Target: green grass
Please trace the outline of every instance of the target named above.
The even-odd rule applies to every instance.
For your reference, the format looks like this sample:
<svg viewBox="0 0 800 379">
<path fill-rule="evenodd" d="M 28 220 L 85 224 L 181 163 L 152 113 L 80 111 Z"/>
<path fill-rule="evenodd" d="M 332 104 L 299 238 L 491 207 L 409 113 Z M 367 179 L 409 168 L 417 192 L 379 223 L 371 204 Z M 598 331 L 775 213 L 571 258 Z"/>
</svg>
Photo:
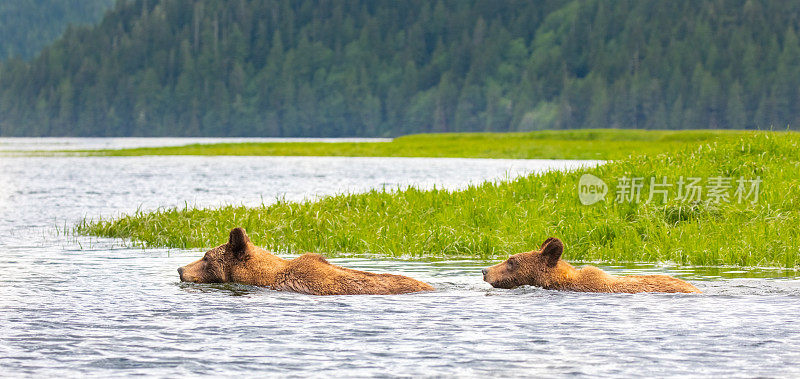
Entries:
<svg viewBox="0 0 800 379">
<path fill-rule="evenodd" d="M 800 265 L 800 134 L 791 132 L 681 133 L 624 131 L 618 134 L 626 142 L 658 140 L 667 152 L 654 154 L 655 146 L 636 150 L 641 153 L 594 168 L 573 172 L 552 172 L 519 178 L 509 182 L 488 182 L 459 191 L 429 190 L 374 191 L 360 194 L 344 194 L 301 203 L 281 202 L 253 208 L 230 206 L 214 209 L 162 209 L 151 212 L 141 212 L 111 220 L 86 220 L 78 226 L 79 233 L 130 239 L 149 247 L 162 246 L 186 248 L 210 247 L 224 242 L 231 227 L 244 226 L 256 244 L 282 252 L 316 251 L 329 255 L 375 255 L 408 258 L 439 258 L 470 257 L 486 259 L 534 249 L 548 236 L 559 236 L 566 245 L 565 260 L 617 262 L 672 262 L 685 265 L 769 266 L 795 268 Z M 762 178 L 758 202 L 682 202 L 677 200 L 631 203 L 613 201 L 618 178 L 623 177 L 668 177 L 673 184 L 681 177 L 727 177 Z M 604 179 L 610 187 L 605 201 L 587 207 L 580 203 L 577 193 L 578 179 L 585 172 Z M 579 132 L 575 135 L 595 144 L 610 145 L 614 131 L 597 131 L 603 140 Z M 451 136 L 410 136 L 405 143 Z M 493 136 L 461 135 L 452 138 L 486 140 Z M 516 138 L 530 138 L 535 144 L 551 140 L 524 134 Z M 648 194 L 649 180 L 645 180 L 644 197 Z M 554 132 L 560 139 L 567 133 Z M 499 140 L 514 139 L 504 134 Z M 566 150 L 575 145 L 564 144 Z"/>
<path fill-rule="evenodd" d="M 450 157 L 454 158 L 565 159 L 620 159 L 632 155 L 655 154 L 676 149 L 689 143 L 695 144 L 710 141 L 720 137 L 742 135 L 742 131 L 652 131 L 603 129 L 599 130 L 547 131 L 524 133 L 464 133 L 411 135 L 397 138 L 389 142 L 321 143 L 305 142 L 279 143 L 244 143 L 200 144 L 172 147 L 160 147 L 76 152 L 88 155 L 117 156 L 166 155 L 231 155 L 254 156 L 348 156 L 371 157 Z"/>
</svg>

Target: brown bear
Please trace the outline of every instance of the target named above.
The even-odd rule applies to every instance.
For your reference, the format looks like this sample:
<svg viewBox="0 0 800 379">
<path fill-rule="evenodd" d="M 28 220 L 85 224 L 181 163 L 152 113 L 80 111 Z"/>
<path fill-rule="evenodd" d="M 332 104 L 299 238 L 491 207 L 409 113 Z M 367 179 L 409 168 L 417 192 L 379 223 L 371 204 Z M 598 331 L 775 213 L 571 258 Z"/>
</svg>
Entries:
<svg viewBox="0 0 800 379">
<path fill-rule="evenodd" d="M 228 243 L 221 245 L 206 252 L 203 258 L 178 269 L 180 280 L 185 282 L 206 283 L 215 283 L 234 282 L 249 285 L 267 286 L 272 289 L 318 295 L 389 294 L 398 294 L 434 290 L 432 286 L 405 276 L 386 274 L 378 274 L 339 267 L 331 264 L 319 254 L 308 253 L 292 260 L 286 260 L 276 256 L 252 244 L 243 228 L 233 228 L 230 233 Z"/>
<path fill-rule="evenodd" d="M 491 267 L 482 270 L 484 280 L 494 287 L 508 289 L 523 285 L 529 285 L 541 287 L 545 289 L 590 292 L 629 293 L 648 292 L 683 293 L 700 293 L 701 291 L 691 284 L 676 278 L 664 275 L 645 275 L 613 276 L 592 265 L 577 269 L 560 259 L 563 252 L 563 244 L 559 239 L 550 237 L 544 242 L 538 251 L 525 252 L 513 255 L 505 261 Z"/>
</svg>

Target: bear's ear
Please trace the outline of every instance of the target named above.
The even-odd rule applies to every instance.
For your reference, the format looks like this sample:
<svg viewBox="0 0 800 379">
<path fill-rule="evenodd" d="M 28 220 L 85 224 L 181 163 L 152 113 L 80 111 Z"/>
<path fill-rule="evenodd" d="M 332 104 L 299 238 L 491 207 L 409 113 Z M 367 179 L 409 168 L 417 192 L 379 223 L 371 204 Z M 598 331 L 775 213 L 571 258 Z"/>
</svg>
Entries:
<svg viewBox="0 0 800 379">
<path fill-rule="evenodd" d="M 250 240 L 243 228 L 238 227 L 231 230 L 229 238 L 228 245 L 229 251 L 233 252 L 237 258 L 243 257 L 246 252 L 248 243 L 250 243 Z"/>
<path fill-rule="evenodd" d="M 563 244 L 560 239 L 552 237 L 545 241 L 546 243 L 542 249 L 542 255 L 546 258 L 548 266 L 555 267 L 563 252 Z"/>
<path fill-rule="evenodd" d="M 553 237 L 549 237 L 542 243 L 539 250 L 545 249 L 544 248 L 545 246 L 551 242 L 557 239 Z"/>
</svg>

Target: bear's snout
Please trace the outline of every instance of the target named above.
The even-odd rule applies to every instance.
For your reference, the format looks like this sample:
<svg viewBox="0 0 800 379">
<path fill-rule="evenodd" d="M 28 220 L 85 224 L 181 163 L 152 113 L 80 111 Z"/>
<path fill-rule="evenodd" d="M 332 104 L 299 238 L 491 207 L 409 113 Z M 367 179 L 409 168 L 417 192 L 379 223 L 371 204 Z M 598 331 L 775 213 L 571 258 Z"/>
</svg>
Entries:
<svg viewBox="0 0 800 379">
<path fill-rule="evenodd" d="M 183 281 L 183 273 L 184 269 L 183 267 L 179 267 L 177 270 L 179 274 L 180 280 Z"/>
<path fill-rule="evenodd" d="M 488 283 L 494 286 L 493 282 L 494 280 L 492 272 L 489 270 L 493 267 L 486 267 L 488 268 L 484 268 L 480 271 L 482 272 L 482 277 L 483 281 Z"/>
</svg>

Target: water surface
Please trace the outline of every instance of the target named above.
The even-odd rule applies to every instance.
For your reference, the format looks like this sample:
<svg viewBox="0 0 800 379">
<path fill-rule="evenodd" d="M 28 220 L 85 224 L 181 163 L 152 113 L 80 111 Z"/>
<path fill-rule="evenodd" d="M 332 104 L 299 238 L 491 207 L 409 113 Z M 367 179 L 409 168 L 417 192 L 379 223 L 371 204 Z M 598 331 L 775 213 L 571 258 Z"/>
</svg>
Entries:
<svg viewBox="0 0 800 379">
<path fill-rule="evenodd" d="M 281 196 L 293 201 L 340 192 L 409 186 L 459 188 L 471 183 L 551 169 L 571 169 L 596 162 L 394 158 L 219 157 L 124 157 L 0 158 L 0 334 L 0 364 L 4 376 L 41 376 L 54 375 L 99 377 L 141 374 L 151 376 L 261 376 L 269 374 L 303 376 L 568 376 L 800 376 L 800 282 L 792 271 L 692 268 L 651 265 L 603 266 L 614 274 L 665 272 L 691 281 L 706 293 L 702 295 L 636 294 L 586 294 L 550 291 L 527 287 L 511 290 L 494 289 L 480 279 L 479 269 L 492 262 L 468 261 L 421 262 L 369 259 L 331 259 L 334 263 L 357 269 L 405 274 L 434 284 L 436 292 L 394 296 L 309 296 L 238 285 L 201 285 L 180 283 L 175 269 L 199 257 L 202 251 L 133 248 L 118 240 L 83 237 L 62 233 L 83 217 L 107 216 L 164 206 L 237 204 L 258 205 Z"/>
<path fill-rule="evenodd" d="M 259 138 L 249 137 L 245 138 L 229 137 L 206 137 L 184 138 L 164 137 L 148 138 L 126 137 L 101 138 L 25 137 L 0 137 L 0 152 L 19 151 L 84 150 L 119 149 L 153 147 L 180 146 L 195 144 L 237 143 L 244 142 L 256 143 L 269 142 L 285 143 L 290 142 L 315 142 L 332 143 L 355 142 L 391 142 L 389 138 Z"/>
</svg>

